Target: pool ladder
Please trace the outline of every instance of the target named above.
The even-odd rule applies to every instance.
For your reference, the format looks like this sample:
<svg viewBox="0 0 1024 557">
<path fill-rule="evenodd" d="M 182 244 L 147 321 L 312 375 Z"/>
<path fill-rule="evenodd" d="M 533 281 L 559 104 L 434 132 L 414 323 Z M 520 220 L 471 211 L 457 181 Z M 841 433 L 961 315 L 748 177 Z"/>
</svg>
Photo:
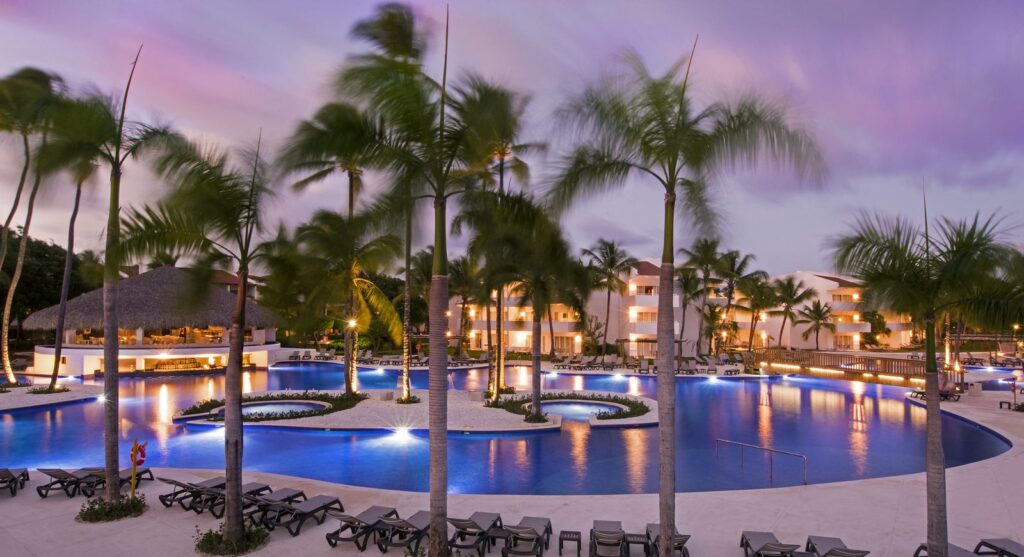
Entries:
<svg viewBox="0 0 1024 557">
<path fill-rule="evenodd" d="M 716 460 L 718 457 L 720 444 L 726 444 L 740 446 L 740 466 L 743 467 L 743 452 L 745 448 L 750 448 L 768 452 L 769 456 L 769 478 L 770 486 L 773 485 L 774 454 L 779 454 L 798 458 L 802 459 L 803 467 L 803 485 L 808 485 L 808 460 L 806 455 L 794 452 L 776 449 L 768 447 L 719 438 L 715 438 L 715 452 Z"/>
</svg>

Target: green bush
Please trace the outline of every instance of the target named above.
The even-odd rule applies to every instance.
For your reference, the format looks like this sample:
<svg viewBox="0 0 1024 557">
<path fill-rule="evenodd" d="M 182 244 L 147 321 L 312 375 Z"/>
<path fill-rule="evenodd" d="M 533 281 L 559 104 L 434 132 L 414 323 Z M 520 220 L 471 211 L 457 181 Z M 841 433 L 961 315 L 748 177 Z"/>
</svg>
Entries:
<svg viewBox="0 0 1024 557">
<path fill-rule="evenodd" d="M 52 390 L 47 386 L 34 387 L 26 391 L 31 394 L 50 394 L 68 392 L 71 390 L 67 386 L 61 385 L 57 385 Z"/>
<path fill-rule="evenodd" d="M 595 415 L 598 420 L 630 418 L 647 414 L 651 409 L 642 402 L 625 396 L 587 393 L 542 393 L 541 401 L 550 400 L 578 400 L 613 403 L 626 406 L 626 408 L 611 412 L 600 411 Z M 502 399 L 495 401 L 488 401 L 485 406 L 495 408 L 501 408 L 516 414 L 527 415 L 532 415 L 527 406 L 532 402 L 532 397 L 524 396 Z"/>
<path fill-rule="evenodd" d="M 90 499 L 83 504 L 77 516 L 78 521 L 93 523 L 114 521 L 129 517 L 139 516 L 146 510 L 145 495 L 139 494 L 133 499 L 125 494 L 121 494 L 117 501 L 109 502 L 99 497 Z"/>
<path fill-rule="evenodd" d="M 396 399 L 396 403 L 401 404 L 415 404 L 421 402 L 420 398 L 412 395 L 407 398 L 400 398 Z"/>
<path fill-rule="evenodd" d="M 242 539 L 237 543 L 229 543 L 224 540 L 223 531 L 223 524 L 216 530 L 201 531 L 196 525 L 195 547 L 198 552 L 209 555 L 240 555 L 254 550 L 265 544 L 269 537 L 269 532 L 261 526 L 246 525 Z"/>
<path fill-rule="evenodd" d="M 276 393 L 243 398 L 242 403 L 253 402 L 307 400 L 323 402 L 330 405 L 321 409 L 302 411 L 267 413 L 260 413 L 243 415 L 243 421 L 250 422 L 255 422 L 298 418 L 323 415 L 351 408 L 369 396 L 361 393 L 336 395 L 312 391 L 304 391 L 300 393 Z M 214 399 L 199 402 L 181 412 L 181 416 L 204 413 L 224 405 L 224 400 Z M 210 415 L 207 419 L 211 421 L 220 421 L 224 418 L 220 415 Z"/>
</svg>

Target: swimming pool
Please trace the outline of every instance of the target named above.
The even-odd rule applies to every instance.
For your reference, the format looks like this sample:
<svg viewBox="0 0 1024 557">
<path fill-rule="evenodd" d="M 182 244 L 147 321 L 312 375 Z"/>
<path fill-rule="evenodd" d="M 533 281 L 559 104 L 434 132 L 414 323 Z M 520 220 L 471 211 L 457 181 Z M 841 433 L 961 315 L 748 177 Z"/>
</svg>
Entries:
<svg viewBox="0 0 1024 557">
<path fill-rule="evenodd" d="M 902 388 L 802 377 L 766 379 L 677 378 L 678 487 L 681 492 L 768 487 L 768 467 L 755 452 L 747 451 L 742 468 L 736 449 L 723 446 L 716 459 L 714 445 L 721 438 L 807 454 L 811 484 L 920 472 L 924 469 L 925 410 L 905 401 Z M 467 493 L 558 494 L 648 493 L 657 491 L 657 428 L 591 428 L 581 422 L 568 423 L 560 430 L 545 432 L 449 434 L 449 459 L 451 492 Z M 368 487 L 421 491 L 427 490 L 427 432 L 398 430 L 400 424 L 387 424 L 387 428 L 365 431 L 309 431 L 273 426 L 245 429 L 245 469 L 279 473 Z M 220 427 L 185 426 L 171 421 L 178 411 L 196 401 L 223 396 L 223 377 L 124 378 L 120 388 L 124 451 L 134 436 L 149 443 L 147 466 L 218 468 L 223 466 L 223 435 Z M 0 462 L 5 466 L 89 466 L 102 462 L 102 404 L 92 400 L 47 407 L 0 412 Z M 284 389 L 340 389 L 344 373 L 339 365 L 304 363 L 243 374 L 244 392 Z M 988 458 L 1009 450 L 1008 442 L 979 426 L 951 416 L 944 416 L 944 437 L 947 462 L 951 467 Z M 607 391 L 655 397 L 654 377 L 559 374 L 545 374 L 544 388 Z M 395 387 L 398 371 L 361 370 L 357 378 L 362 389 Z M 488 378 L 485 369 L 450 373 L 451 389 L 483 389 Z M 802 466 L 776 458 L 774 486 L 802 484 Z M 507 381 L 523 391 L 530 385 L 530 373 L 524 368 L 511 368 Z M 426 388 L 426 371 L 412 373 L 413 388 Z"/>
<path fill-rule="evenodd" d="M 624 407 L 602 402 L 580 401 L 564 400 L 566 401 L 556 401 L 542 402 L 540 406 L 543 412 L 555 414 L 562 416 L 565 420 L 584 421 L 588 421 L 589 417 L 593 416 L 601 412 L 613 413 L 622 409 Z"/>
</svg>

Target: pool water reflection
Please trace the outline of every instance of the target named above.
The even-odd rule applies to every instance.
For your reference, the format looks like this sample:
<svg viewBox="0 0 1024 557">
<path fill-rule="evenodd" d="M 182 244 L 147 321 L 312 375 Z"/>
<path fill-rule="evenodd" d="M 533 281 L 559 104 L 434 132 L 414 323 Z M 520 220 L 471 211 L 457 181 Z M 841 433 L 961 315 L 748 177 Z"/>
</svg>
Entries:
<svg viewBox="0 0 1024 557">
<path fill-rule="evenodd" d="M 678 483 L 680 492 L 767 487 L 768 467 L 754 452 L 747 452 L 742 469 L 736 449 L 724 447 L 716 459 L 714 449 L 715 439 L 722 438 L 807 454 L 812 484 L 923 471 L 925 416 L 923 408 L 905 402 L 902 388 L 811 378 L 775 378 L 769 379 L 677 379 Z M 569 422 L 558 432 L 450 434 L 449 459 L 451 492 L 475 493 L 601 494 L 657 491 L 657 428 L 593 429 L 580 422 Z M 385 424 L 385 428 L 368 431 L 313 431 L 282 428 L 247 428 L 245 434 L 245 468 L 364 486 L 423 491 L 427 488 L 427 432 L 396 429 L 400 424 Z M 121 429 L 126 448 L 133 436 L 150 443 L 147 465 L 206 468 L 223 467 L 223 436 L 220 428 L 173 424 L 173 416 L 196 401 L 223 396 L 223 377 L 124 378 L 121 385 Z M 92 401 L 0 413 L 0 462 L 7 466 L 89 466 L 102 461 L 102 404 Z M 343 381 L 342 367 L 331 364 L 298 364 L 244 374 L 246 391 L 289 389 L 341 389 Z M 995 456 L 1010 448 L 1004 440 L 975 425 L 946 415 L 943 422 L 947 464 L 958 465 Z M 655 397 L 655 378 L 545 374 L 544 388 L 620 392 Z M 360 389 L 393 388 L 398 383 L 398 371 L 367 369 L 358 373 Z M 450 373 L 451 389 L 484 389 L 488 377 L 484 369 Z M 797 485 L 803 481 L 799 464 L 776 461 L 774 485 Z M 513 369 L 507 377 L 519 389 L 528 388 L 530 375 Z M 412 373 L 413 388 L 426 388 L 426 372 Z"/>
</svg>

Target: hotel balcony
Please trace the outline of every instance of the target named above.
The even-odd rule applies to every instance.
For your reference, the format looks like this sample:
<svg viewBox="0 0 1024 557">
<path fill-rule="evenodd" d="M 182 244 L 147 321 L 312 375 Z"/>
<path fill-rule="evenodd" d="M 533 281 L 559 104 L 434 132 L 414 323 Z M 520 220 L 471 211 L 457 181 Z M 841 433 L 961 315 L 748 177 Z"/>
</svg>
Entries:
<svg viewBox="0 0 1024 557">
<path fill-rule="evenodd" d="M 862 333 L 869 333 L 871 330 L 871 325 L 866 322 L 845 322 L 841 323 L 835 323 L 836 327 L 836 334 Z"/>
</svg>

